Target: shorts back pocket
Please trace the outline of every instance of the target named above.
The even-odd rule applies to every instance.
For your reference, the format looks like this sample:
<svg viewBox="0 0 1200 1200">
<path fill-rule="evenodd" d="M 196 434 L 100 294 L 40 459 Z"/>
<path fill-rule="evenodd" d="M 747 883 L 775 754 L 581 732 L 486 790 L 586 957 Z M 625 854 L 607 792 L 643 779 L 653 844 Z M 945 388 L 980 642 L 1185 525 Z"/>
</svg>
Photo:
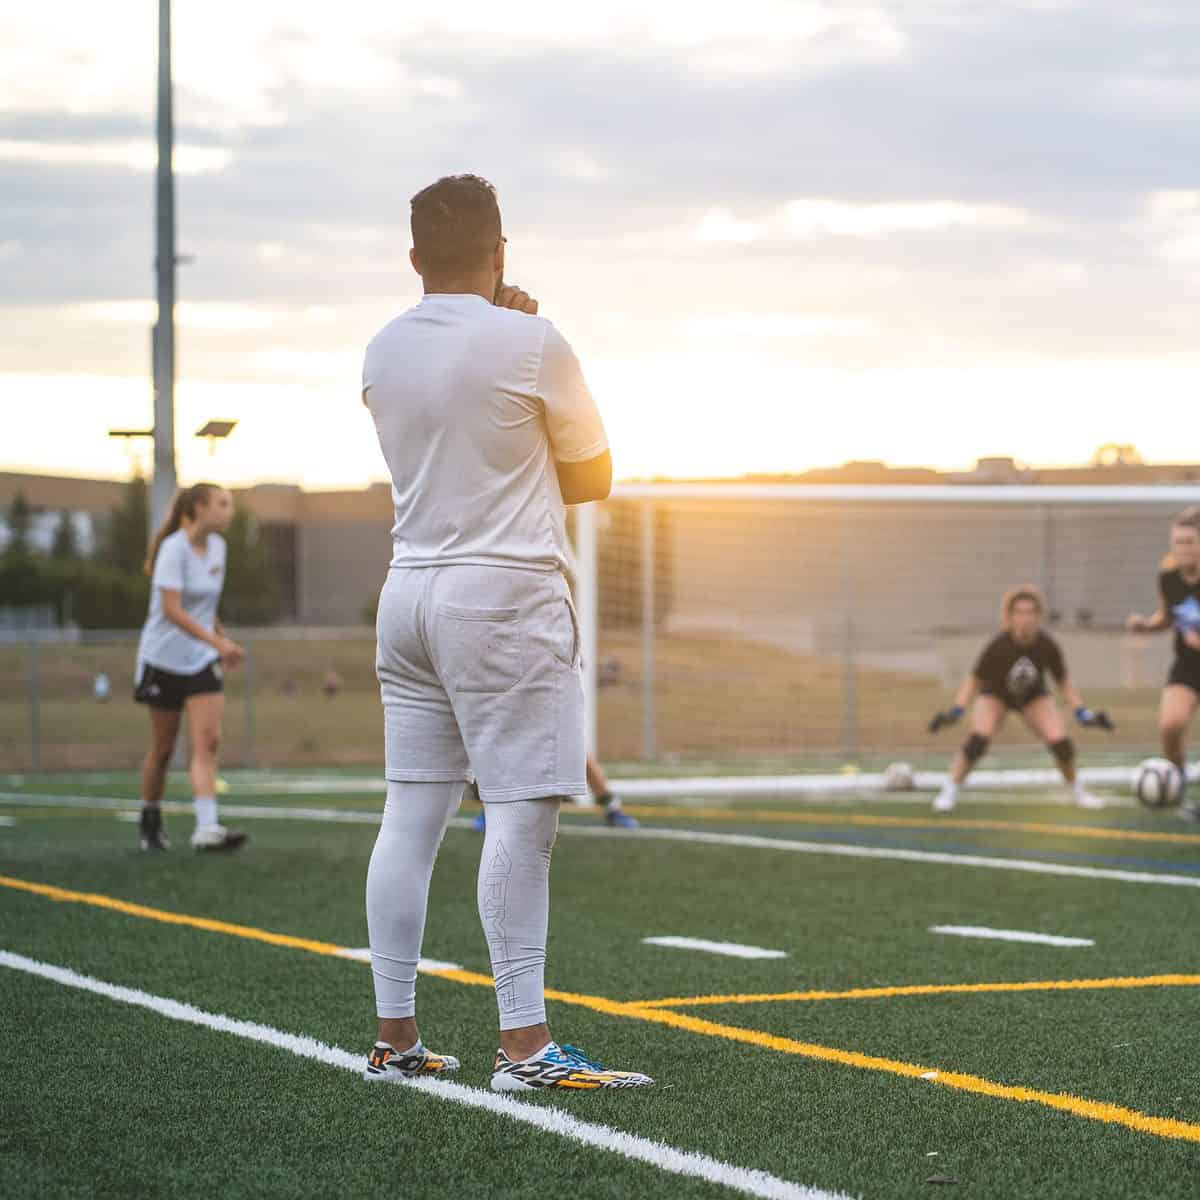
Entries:
<svg viewBox="0 0 1200 1200">
<path fill-rule="evenodd" d="M 523 675 L 521 634 L 518 608 L 472 608 L 442 604 L 438 609 L 437 632 L 438 641 L 437 654 L 446 677 L 444 682 L 452 692 L 502 694 L 515 686 Z"/>
</svg>

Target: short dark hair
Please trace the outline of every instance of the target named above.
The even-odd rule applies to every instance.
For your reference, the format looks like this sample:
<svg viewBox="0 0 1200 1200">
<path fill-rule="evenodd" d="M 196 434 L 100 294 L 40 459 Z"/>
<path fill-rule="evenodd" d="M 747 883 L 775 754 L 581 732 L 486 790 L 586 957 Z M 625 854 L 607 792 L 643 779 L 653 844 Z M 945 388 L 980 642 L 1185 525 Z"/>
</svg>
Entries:
<svg viewBox="0 0 1200 1200">
<path fill-rule="evenodd" d="M 416 194 L 411 200 L 411 229 L 414 249 L 423 269 L 446 274 L 474 269 L 494 251 L 501 236 L 501 217 L 494 186 L 484 178 L 470 173 L 443 177 Z"/>
</svg>

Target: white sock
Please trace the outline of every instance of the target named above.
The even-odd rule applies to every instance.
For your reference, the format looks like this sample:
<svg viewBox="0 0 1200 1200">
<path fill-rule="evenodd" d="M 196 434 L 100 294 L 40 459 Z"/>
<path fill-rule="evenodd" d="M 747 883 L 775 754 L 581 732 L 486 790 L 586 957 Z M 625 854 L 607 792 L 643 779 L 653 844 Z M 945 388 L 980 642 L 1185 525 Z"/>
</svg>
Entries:
<svg viewBox="0 0 1200 1200">
<path fill-rule="evenodd" d="M 430 881 L 436 856 L 451 817 L 457 811 L 463 790 L 462 782 L 388 782 L 384 814 L 367 872 L 366 907 L 377 1015 L 382 1018 L 412 1017 L 415 1013 L 415 984 L 422 943 Z"/>
<path fill-rule="evenodd" d="M 1086 794 L 1086 789 L 1081 778 L 1077 777 L 1070 785 L 1074 797 L 1078 799 Z"/>
<path fill-rule="evenodd" d="M 959 795 L 960 788 L 960 784 L 953 780 L 947 780 L 942 789 L 943 794 L 949 795 L 957 799 Z"/>
<path fill-rule="evenodd" d="M 398 1050 L 396 1046 L 390 1043 L 380 1041 L 376 1041 L 375 1046 L 382 1049 L 390 1049 L 399 1054 L 404 1055 L 408 1055 L 416 1053 L 424 1049 L 422 1041 L 418 1039 L 419 1040 L 406 1050 Z"/>
<path fill-rule="evenodd" d="M 206 828 L 218 825 L 218 810 L 216 796 L 194 796 L 194 806 L 197 828 Z"/>
<path fill-rule="evenodd" d="M 479 911 L 489 949 L 502 1031 L 545 1023 L 544 975 L 549 914 L 549 865 L 558 827 L 559 799 L 545 799 L 487 804 L 487 821 L 479 872 L 477 894 Z"/>
<path fill-rule="evenodd" d="M 552 1049 L 558 1047 L 552 1039 L 544 1046 L 532 1054 L 518 1061 L 521 1063 L 526 1063 L 534 1061 L 548 1053 Z"/>
</svg>

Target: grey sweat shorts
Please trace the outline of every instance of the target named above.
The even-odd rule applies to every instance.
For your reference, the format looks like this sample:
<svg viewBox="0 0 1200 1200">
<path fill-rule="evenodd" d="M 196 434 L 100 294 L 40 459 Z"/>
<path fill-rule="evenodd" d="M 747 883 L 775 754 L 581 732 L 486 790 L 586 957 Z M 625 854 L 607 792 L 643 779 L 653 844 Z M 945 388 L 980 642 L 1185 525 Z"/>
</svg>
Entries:
<svg viewBox="0 0 1200 1200">
<path fill-rule="evenodd" d="M 377 621 L 377 670 L 385 716 L 386 778 L 390 781 L 449 782 L 476 778 L 483 801 L 498 802 L 585 794 L 585 734 L 579 627 L 567 584 L 562 574 L 493 566 L 456 565 L 430 568 L 391 568 L 381 593 Z"/>
</svg>

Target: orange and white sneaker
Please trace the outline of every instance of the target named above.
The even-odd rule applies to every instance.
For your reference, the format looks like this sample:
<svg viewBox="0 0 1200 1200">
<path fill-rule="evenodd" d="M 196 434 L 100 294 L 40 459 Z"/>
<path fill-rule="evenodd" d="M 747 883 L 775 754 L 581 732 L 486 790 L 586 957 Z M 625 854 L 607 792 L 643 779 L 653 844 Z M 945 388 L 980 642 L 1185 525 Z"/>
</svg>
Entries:
<svg viewBox="0 0 1200 1200">
<path fill-rule="evenodd" d="M 377 1041 L 368 1056 L 363 1075 L 364 1079 L 371 1082 L 397 1082 L 421 1076 L 432 1076 L 454 1072 L 460 1068 L 459 1060 L 453 1056 L 436 1054 L 426 1049 L 422 1042 L 402 1053 L 389 1044 Z"/>
<path fill-rule="evenodd" d="M 638 1072 L 611 1070 L 589 1058 L 576 1047 L 551 1042 L 539 1053 L 525 1060 L 513 1061 L 502 1049 L 497 1052 L 491 1085 L 493 1091 L 526 1091 L 546 1088 L 570 1090 L 592 1090 L 630 1088 L 653 1085 L 654 1079 Z"/>
</svg>

